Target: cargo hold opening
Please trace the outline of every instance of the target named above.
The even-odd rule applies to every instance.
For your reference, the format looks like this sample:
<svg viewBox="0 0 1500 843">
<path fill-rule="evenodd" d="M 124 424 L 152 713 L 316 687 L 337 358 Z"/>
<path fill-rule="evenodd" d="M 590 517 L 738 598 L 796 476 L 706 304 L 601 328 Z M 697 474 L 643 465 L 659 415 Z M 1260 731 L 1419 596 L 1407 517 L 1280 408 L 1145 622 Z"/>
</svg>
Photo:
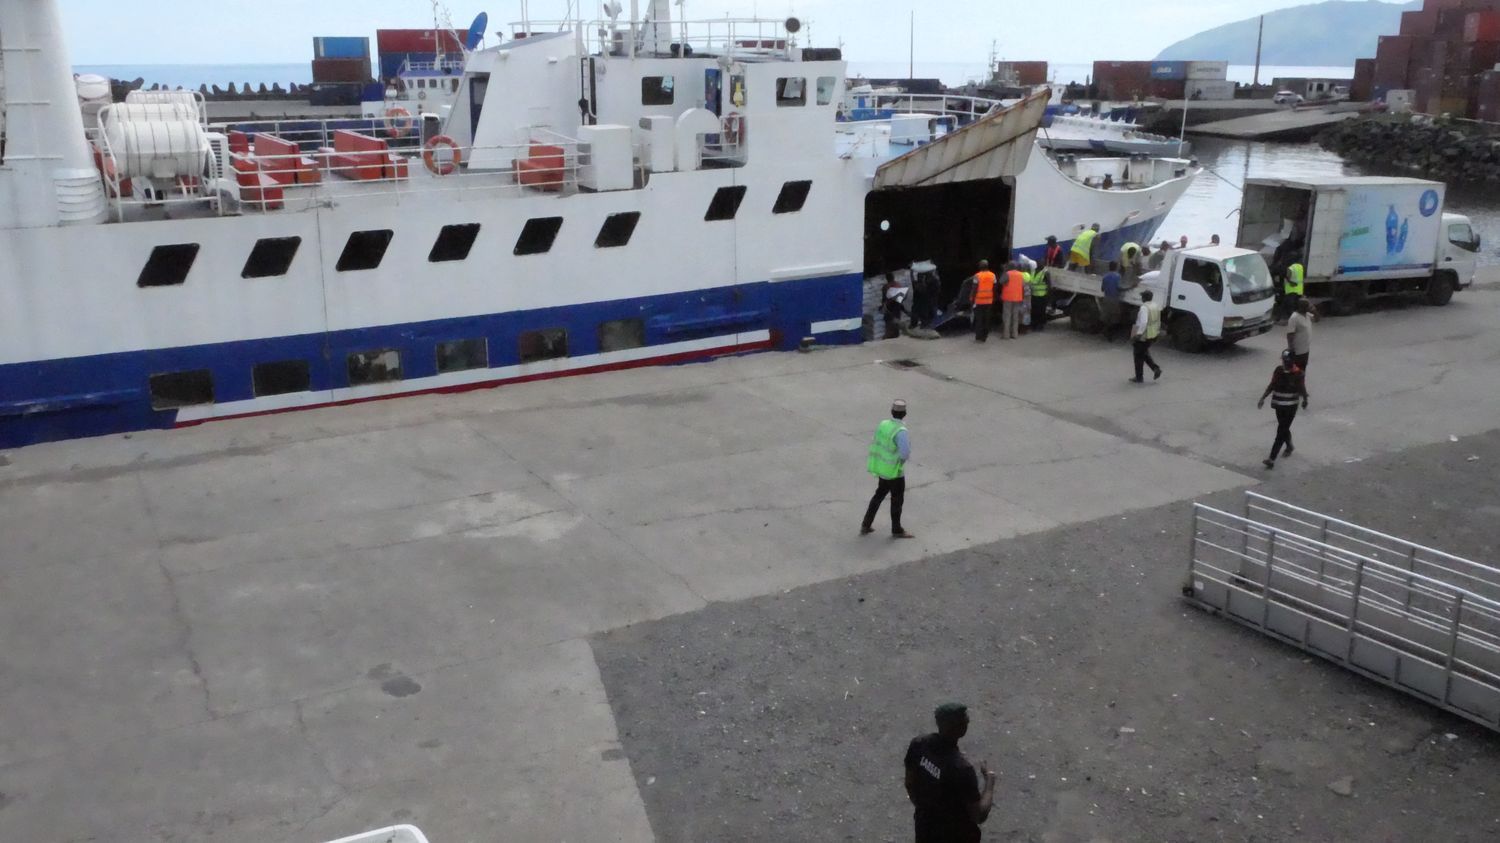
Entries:
<svg viewBox="0 0 1500 843">
<path fill-rule="evenodd" d="M 942 283 L 942 307 L 953 301 L 963 281 L 976 271 L 978 261 L 985 258 L 997 270 L 1010 258 L 1013 188 L 1002 178 L 908 188 L 885 188 L 868 193 L 865 203 L 865 278 L 878 278 L 886 272 L 910 267 L 914 261 L 929 260 L 936 264 Z"/>
</svg>

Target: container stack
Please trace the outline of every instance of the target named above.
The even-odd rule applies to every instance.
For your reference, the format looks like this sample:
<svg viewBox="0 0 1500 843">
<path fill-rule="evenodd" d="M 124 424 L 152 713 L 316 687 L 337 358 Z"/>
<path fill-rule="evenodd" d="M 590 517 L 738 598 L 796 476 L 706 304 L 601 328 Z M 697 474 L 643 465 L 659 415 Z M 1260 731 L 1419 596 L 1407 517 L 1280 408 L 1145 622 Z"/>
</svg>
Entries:
<svg viewBox="0 0 1500 843">
<path fill-rule="evenodd" d="M 1028 86 L 1045 84 L 1048 80 L 1048 72 L 1049 66 L 1046 61 L 1001 61 L 996 63 L 994 70 L 994 77 L 998 79 L 1005 79 L 1014 78 L 1017 85 Z"/>
<path fill-rule="evenodd" d="M 1470 117 L 1500 113 L 1500 101 L 1481 79 L 1500 61 L 1500 0 L 1426 0 L 1422 9 L 1403 13 L 1400 34 L 1380 37 L 1374 59 L 1356 63 L 1356 78 L 1350 94 L 1358 100 L 1383 100 L 1391 90 L 1412 90 L 1414 110 L 1426 113 Z"/>
<path fill-rule="evenodd" d="M 463 56 L 463 34 L 452 30 L 416 29 L 383 29 L 376 32 L 376 44 L 379 55 L 380 80 L 388 83 L 396 78 L 404 64 L 430 64 L 436 61 L 440 48 L 447 58 L 454 59 Z"/>
<path fill-rule="evenodd" d="M 1115 100 L 1128 100 L 1150 96 L 1152 77 L 1151 71 L 1152 61 L 1094 61 L 1093 66 L 1093 81 L 1100 98 Z"/>
<path fill-rule="evenodd" d="M 365 83 L 373 77 L 368 37 L 339 37 L 325 36 L 314 38 L 314 57 L 312 63 L 312 80 L 314 84 Z"/>
</svg>

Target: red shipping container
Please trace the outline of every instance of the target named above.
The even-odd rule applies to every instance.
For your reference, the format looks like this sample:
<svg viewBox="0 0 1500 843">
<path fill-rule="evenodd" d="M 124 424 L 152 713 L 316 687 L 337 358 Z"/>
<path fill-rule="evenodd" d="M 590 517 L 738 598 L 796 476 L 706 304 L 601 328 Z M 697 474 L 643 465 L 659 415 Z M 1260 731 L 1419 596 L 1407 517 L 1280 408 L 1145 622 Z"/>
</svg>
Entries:
<svg viewBox="0 0 1500 843">
<path fill-rule="evenodd" d="M 1500 42 L 1455 43 L 1449 51 L 1445 72 L 1451 75 L 1460 73 L 1471 77 L 1493 69 L 1500 60 Z"/>
<path fill-rule="evenodd" d="M 312 60 L 312 82 L 317 83 L 363 83 L 371 80 L 371 64 L 370 59 L 326 58 Z"/>
<path fill-rule="evenodd" d="M 1421 11 L 1410 11 L 1401 13 L 1400 36 L 1415 37 L 1432 37 L 1436 22 L 1436 11 Z"/>
<path fill-rule="evenodd" d="M 1373 96 L 1375 64 L 1373 59 L 1363 58 L 1356 60 L 1350 91 L 1350 99 L 1355 102 L 1366 102 L 1371 100 Z"/>
<path fill-rule="evenodd" d="M 1461 9 L 1448 9 L 1438 13 L 1437 20 L 1432 36 L 1444 40 L 1458 41 L 1463 39 L 1468 11 Z"/>
<path fill-rule="evenodd" d="M 1178 99 L 1183 99 L 1185 94 L 1185 80 L 1175 80 L 1153 79 L 1148 81 L 1147 90 L 1147 96 L 1173 100 Z"/>
<path fill-rule="evenodd" d="M 1019 83 L 1023 85 L 1039 85 L 1048 82 L 1048 63 L 1044 61 L 1019 61 L 1011 63 L 1016 71 Z"/>
<path fill-rule="evenodd" d="M 1471 12 L 1466 16 L 1464 34 L 1464 41 L 1471 43 L 1500 41 L 1500 12 L 1492 11 L 1482 11 L 1480 12 Z"/>
<path fill-rule="evenodd" d="M 378 52 L 383 53 L 437 53 L 439 41 L 442 41 L 442 52 L 457 53 L 461 52 L 463 36 L 453 30 L 413 29 L 397 29 L 393 30 L 377 30 L 376 36 Z"/>
</svg>

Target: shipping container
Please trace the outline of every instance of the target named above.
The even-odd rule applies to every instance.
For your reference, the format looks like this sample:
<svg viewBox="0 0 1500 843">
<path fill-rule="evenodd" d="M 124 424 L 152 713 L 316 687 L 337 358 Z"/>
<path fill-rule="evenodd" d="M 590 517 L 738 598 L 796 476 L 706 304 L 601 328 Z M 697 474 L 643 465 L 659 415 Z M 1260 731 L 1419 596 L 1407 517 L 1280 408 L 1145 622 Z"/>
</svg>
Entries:
<svg viewBox="0 0 1500 843">
<path fill-rule="evenodd" d="M 326 58 L 312 60 L 312 80 L 315 84 L 328 83 L 365 83 L 371 79 L 371 64 L 369 58 Z"/>
<path fill-rule="evenodd" d="M 1011 63 L 1017 75 L 1018 80 L 1021 85 L 1036 85 L 1045 84 L 1048 80 L 1049 66 L 1047 61 L 1017 61 Z"/>
<path fill-rule="evenodd" d="M 1191 61 L 1187 63 L 1185 78 L 1191 80 L 1222 80 L 1227 79 L 1228 61 Z"/>
<path fill-rule="evenodd" d="M 1354 68 L 1354 76 L 1351 84 L 1350 99 L 1355 102 L 1367 102 L 1373 100 L 1374 79 L 1375 63 L 1373 59 L 1362 58 L 1356 60 Z"/>
<path fill-rule="evenodd" d="M 376 31 L 376 42 L 379 53 L 383 56 L 389 53 L 434 53 L 439 51 L 439 43 L 441 40 L 441 51 L 449 53 L 461 53 L 464 35 L 452 30 L 414 29 L 385 29 Z"/>
<path fill-rule="evenodd" d="M 1123 62 L 1107 61 L 1095 61 L 1093 67 L 1093 82 L 1100 98 L 1126 100 L 1147 95 L 1147 88 L 1150 81 L 1150 62 L 1142 61 Z"/>
<path fill-rule="evenodd" d="M 368 37 L 346 37 L 325 36 L 314 38 L 314 58 L 368 58 L 370 54 Z"/>
<path fill-rule="evenodd" d="M 1188 62 L 1184 61 L 1152 61 L 1150 65 L 1150 74 L 1152 79 L 1163 80 L 1182 80 L 1186 78 Z"/>
<path fill-rule="evenodd" d="M 1436 11 L 1420 10 L 1422 11 L 1410 11 L 1401 13 L 1400 36 L 1417 37 L 1429 37 L 1433 36 L 1436 20 Z"/>
<path fill-rule="evenodd" d="M 1449 9 L 1439 11 L 1433 33 L 1433 37 L 1443 40 L 1459 41 L 1463 39 L 1468 11 L 1461 9 Z"/>
<path fill-rule="evenodd" d="M 1448 60 L 1444 72 L 1450 75 L 1457 73 L 1474 76 L 1492 69 L 1500 59 L 1500 42 L 1462 42 L 1452 44 L 1448 52 Z"/>
<path fill-rule="evenodd" d="M 316 106 L 359 106 L 362 88 L 360 84 L 336 83 L 334 84 L 315 84 L 310 86 L 309 97 L 309 104 Z"/>
<path fill-rule="evenodd" d="M 1146 89 L 1146 97 L 1174 100 L 1185 99 L 1185 80 L 1179 79 L 1150 79 Z"/>
<path fill-rule="evenodd" d="M 1470 43 L 1500 41 L 1500 11 L 1471 12 L 1466 16 L 1463 40 Z"/>
<path fill-rule="evenodd" d="M 1189 99 L 1205 101 L 1224 101 L 1234 99 L 1236 87 L 1234 82 L 1222 79 L 1190 79 L 1185 82 L 1185 91 Z"/>
</svg>

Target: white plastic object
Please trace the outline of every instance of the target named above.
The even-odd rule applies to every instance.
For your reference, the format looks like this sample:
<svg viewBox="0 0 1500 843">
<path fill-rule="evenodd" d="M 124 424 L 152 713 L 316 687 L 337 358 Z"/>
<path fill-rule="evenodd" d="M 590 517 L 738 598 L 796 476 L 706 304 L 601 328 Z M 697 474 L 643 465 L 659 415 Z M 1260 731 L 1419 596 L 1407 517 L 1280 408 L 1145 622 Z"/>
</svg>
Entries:
<svg viewBox="0 0 1500 843">
<path fill-rule="evenodd" d="M 417 827 L 410 825 L 397 825 L 338 839 L 329 843 L 429 843 L 426 837 Z"/>
</svg>

